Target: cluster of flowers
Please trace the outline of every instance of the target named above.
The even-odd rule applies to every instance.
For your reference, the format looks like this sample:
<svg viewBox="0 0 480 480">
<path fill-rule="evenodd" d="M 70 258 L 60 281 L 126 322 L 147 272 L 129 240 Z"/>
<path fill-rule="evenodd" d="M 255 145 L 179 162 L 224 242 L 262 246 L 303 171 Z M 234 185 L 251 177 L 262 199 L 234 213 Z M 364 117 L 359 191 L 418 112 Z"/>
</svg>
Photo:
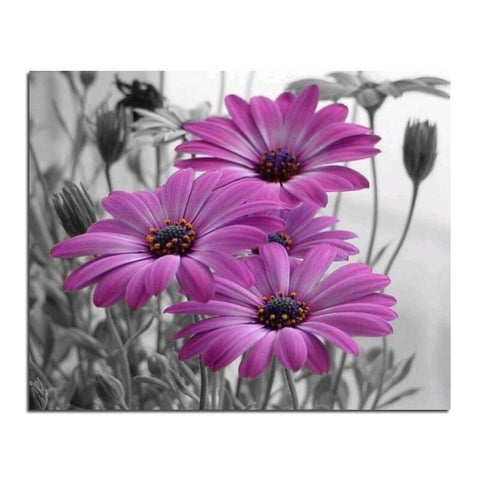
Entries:
<svg viewBox="0 0 480 480">
<path fill-rule="evenodd" d="M 368 188 L 368 181 L 355 170 L 336 164 L 371 157 L 379 153 L 375 146 L 379 139 L 368 128 L 346 122 L 348 110 L 343 104 L 333 104 L 316 111 L 319 98 L 318 86 L 313 85 L 297 94 L 283 93 L 274 101 L 264 97 L 255 97 L 247 102 L 234 95 L 227 96 L 225 102 L 231 118 L 215 117 L 187 123 L 184 128 L 194 138 L 176 147 L 179 153 L 195 154 L 194 158 L 178 160 L 178 169 L 158 190 L 133 192 L 113 191 L 102 201 L 102 206 L 114 218 L 95 221 L 86 232 L 61 242 L 53 247 L 51 254 L 59 258 L 95 256 L 68 275 L 63 288 L 70 292 L 96 283 L 93 298 L 95 305 L 107 308 L 124 299 L 131 309 L 139 309 L 176 279 L 188 301 L 167 307 L 167 312 L 210 316 L 192 324 L 175 333 L 174 339 L 190 337 L 178 353 L 181 360 L 200 355 L 204 364 L 214 371 L 225 367 L 243 354 L 238 374 L 245 378 L 259 377 L 269 365 L 274 355 L 285 368 L 295 371 L 305 367 L 318 375 L 329 371 L 330 361 L 324 340 L 356 356 L 360 351 L 352 336 L 384 336 L 392 332 L 389 322 L 397 317 L 392 308 L 396 300 L 382 291 L 390 283 L 387 276 L 374 273 L 368 265 L 357 263 L 344 265 L 327 276 L 327 271 L 334 261 L 343 261 L 359 251 L 348 241 L 356 236 L 353 232 L 330 229 L 338 220 L 330 216 L 317 216 L 319 209 L 327 204 L 328 193 Z M 195 178 L 195 171 L 205 172 Z"/>
</svg>

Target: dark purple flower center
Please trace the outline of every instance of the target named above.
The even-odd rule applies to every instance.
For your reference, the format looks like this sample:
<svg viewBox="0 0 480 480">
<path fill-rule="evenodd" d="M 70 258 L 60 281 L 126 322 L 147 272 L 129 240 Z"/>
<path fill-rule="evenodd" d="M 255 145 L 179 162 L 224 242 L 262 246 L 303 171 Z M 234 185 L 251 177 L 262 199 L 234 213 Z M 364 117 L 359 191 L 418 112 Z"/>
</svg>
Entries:
<svg viewBox="0 0 480 480">
<path fill-rule="evenodd" d="M 310 308 L 303 302 L 296 299 L 296 292 L 291 292 L 288 296 L 284 296 L 283 292 L 279 291 L 278 296 L 262 297 L 263 304 L 258 307 L 258 321 L 270 328 L 276 330 L 286 327 L 290 327 L 295 325 L 304 321 Z"/>
<path fill-rule="evenodd" d="M 287 181 L 295 175 L 299 173 L 300 165 L 295 156 L 288 151 L 282 148 L 277 148 L 263 154 L 260 160 L 258 168 L 258 173 L 261 179 L 273 183 L 283 183 Z"/>
<path fill-rule="evenodd" d="M 164 220 L 165 225 L 163 228 L 151 227 L 146 238 L 151 253 L 157 256 L 162 256 L 170 254 L 177 255 L 182 255 L 190 251 L 196 234 L 193 225 L 183 218 L 181 220 L 173 223 L 168 219 Z"/>
<path fill-rule="evenodd" d="M 281 245 L 288 251 L 290 250 L 292 242 L 290 236 L 283 232 L 278 233 L 270 234 L 268 236 L 268 241 L 271 242 L 275 242 L 280 244 Z"/>
</svg>

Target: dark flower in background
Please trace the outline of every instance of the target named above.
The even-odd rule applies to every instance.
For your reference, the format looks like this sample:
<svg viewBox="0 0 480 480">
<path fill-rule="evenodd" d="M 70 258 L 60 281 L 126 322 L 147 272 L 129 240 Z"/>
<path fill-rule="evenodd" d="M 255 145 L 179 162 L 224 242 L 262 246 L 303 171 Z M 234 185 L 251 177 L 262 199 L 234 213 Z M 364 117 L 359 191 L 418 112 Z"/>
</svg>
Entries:
<svg viewBox="0 0 480 480">
<path fill-rule="evenodd" d="M 32 410 L 46 410 L 48 404 L 49 394 L 48 390 L 46 389 L 41 380 L 37 377 L 33 382 L 31 380 L 29 383 L 29 408 Z"/>
<path fill-rule="evenodd" d="M 124 108 L 120 108 L 109 110 L 106 105 L 102 105 L 96 112 L 95 131 L 95 136 L 97 147 L 104 162 L 108 165 L 110 165 L 117 161 L 124 154 L 128 140 L 129 124 L 127 115 Z"/>
<path fill-rule="evenodd" d="M 81 71 L 79 75 L 80 76 L 80 80 L 85 89 L 88 89 L 95 81 L 97 76 L 97 72 L 93 71 Z"/>
<path fill-rule="evenodd" d="M 123 408 L 125 407 L 124 394 L 125 396 L 124 389 L 120 381 L 112 375 L 99 372 L 95 373 L 95 388 L 98 396 L 105 406 L 119 406 Z"/>
<path fill-rule="evenodd" d="M 311 78 L 298 80 L 289 84 L 286 89 L 298 93 L 306 87 L 313 84 L 318 85 L 320 89 L 320 100 L 330 100 L 337 101 L 341 98 L 351 97 L 356 99 L 361 106 L 368 110 L 376 111 L 388 96 L 398 98 L 406 92 L 420 92 L 445 98 L 449 98 L 449 94 L 440 88 L 450 86 L 449 81 L 436 77 L 421 77 L 391 81 L 375 82 L 362 72 L 332 72 L 327 75 L 328 79 L 321 79 Z"/>
<path fill-rule="evenodd" d="M 56 212 L 66 233 L 71 237 L 85 233 L 93 222 L 97 220 L 93 203 L 88 193 L 81 183 L 80 187 L 68 181 L 60 193 L 53 195 L 53 203 Z"/>
<path fill-rule="evenodd" d="M 403 148 L 403 154 L 404 164 L 408 174 L 414 183 L 419 183 L 425 179 L 433 169 L 437 153 L 437 126 L 427 121 L 422 122 L 418 121 L 409 121 L 406 127 Z"/>
<path fill-rule="evenodd" d="M 126 83 L 120 80 L 121 79 L 116 75 L 116 87 L 126 96 L 117 103 L 117 108 L 139 108 L 151 111 L 153 111 L 164 106 L 164 99 L 163 97 L 152 84 L 140 81 L 135 79 L 131 84 Z M 133 112 L 133 119 L 136 120 L 141 117 L 135 112 Z"/>
</svg>

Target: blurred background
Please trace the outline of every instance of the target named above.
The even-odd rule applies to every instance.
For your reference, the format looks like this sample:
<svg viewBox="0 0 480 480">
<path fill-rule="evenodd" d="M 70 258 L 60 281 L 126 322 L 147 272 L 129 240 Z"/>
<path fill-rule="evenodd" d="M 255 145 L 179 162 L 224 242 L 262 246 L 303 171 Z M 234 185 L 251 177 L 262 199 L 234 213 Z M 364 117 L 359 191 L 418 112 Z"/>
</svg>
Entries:
<svg viewBox="0 0 480 480">
<path fill-rule="evenodd" d="M 403 165 L 402 146 L 405 127 L 409 119 L 430 120 L 438 125 L 438 156 L 433 172 L 422 184 L 409 234 L 391 273 L 392 283 L 387 292 L 397 297 L 399 318 L 394 323 L 394 334 L 387 339 L 397 358 L 403 359 L 416 354 L 410 373 L 402 384 L 404 388 L 419 388 L 418 393 L 403 398 L 391 407 L 397 409 L 448 409 L 450 404 L 450 133 L 449 100 L 416 92 L 408 92 L 398 98 L 388 97 L 377 113 L 375 133 L 383 138 L 378 147 L 383 151 L 377 157 L 379 189 L 379 218 L 376 248 L 388 245 L 386 253 L 375 269 L 383 269 L 402 231 L 410 202 L 412 185 Z M 78 110 L 67 76 L 58 72 L 32 72 L 29 81 L 30 135 L 41 169 L 45 171 L 51 193 L 58 193 L 65 178 L 71 178 L 72 155 L 79 156 L 74 179 L 83 183 L 96 202 L 108 193 L 102 165 L 99 153 L 93 142 L 87 142 L 81 150 L 75 152 L 67 132 L 76 133 Z M 328 71 L 230 72 L 217 72 L 139 72 L 98 72 L 85 97 L 83 107 L 86 117 L 93 119 L 100 104 L 106 100 L 111 108 L 124 97 L 115 84 L 115 74 L 125 83 L 139 80 L 161 87 L 170 104 L 192 109 L 208 101 L 211 114 L 227 113 L 220 96 L 233 93 L 243 97 L 258 95 L 274 97 L 281 93 L 289 83 L 302 78 L 324 78 Z M 360 249 L 359 259 L 364 261 L 371 225 L 372 190 L 343 193 L 339 216 L 340 228 L 355 231 L 359 236 L 355 243 Z M 129 146 L 130 152 L 111 166 L 113 188 L 129 190 L 140 188 L 132 172 L 136 167 L 134 154 L 146 139 L 139 137 Z M 450 79 L 446 72 L 365 72 L 376 82 L 424 76 L 437 76 Z M 146 147 L 141 154 L 142 174 L 147 181 L 155 176 L 155 151 Z M 355 162 L 354 168 L 371 179 L 370 163 L 366 160 Z M 358 108 L 356 123 L 367 125 L 368 119 L 364 109 Z M 362 347 L 380 346 L 380 339 L 359 339 Z M 336 195 L 332 195 L 324 213 L 331 215 Z M 352 108 L 354 99 L 348 98 L 339 100 Z M 167 146 L 171 160 L 176 141 Z M 32 197 L 38 188 L 33 182 L 29 187 Z M 31 290 L 42 289 L 41 284 L 32 282 Z M 352 382 L 352 371 L 347 371 L 345 378 Z M 168 177 L 165 169 L 162 173 L 163 181 Z"/>
</svg>

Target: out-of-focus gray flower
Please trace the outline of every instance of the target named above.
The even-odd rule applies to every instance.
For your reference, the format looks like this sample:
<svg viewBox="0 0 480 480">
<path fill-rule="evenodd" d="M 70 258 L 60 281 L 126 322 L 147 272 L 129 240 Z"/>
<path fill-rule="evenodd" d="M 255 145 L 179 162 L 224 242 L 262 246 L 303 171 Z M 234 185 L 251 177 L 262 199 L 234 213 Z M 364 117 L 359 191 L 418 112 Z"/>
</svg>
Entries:
<svg viewBox="0 0 480 480">
<path fill-rule="evenodd" d="M 53 195 L 53 204 L 56 212 L 66 233 L 71 237 L 85 233 L 93 222 L 97 220 L 93 203 L 88 193 L 81 183 L 80 187 L 68 181 L 60 193 Z"/>
<path fill-rule="evenodd" d="M 134 111 L 142 117 L 135 122 L 132 126 L 135 131 L 135 136 L 148 136 L 152 137 L 152 142 L 154 146 L 164 143 L 174 141 L 186 135 L 184 128 L 185 123 L 192 120 L 202 120 L 208 116 L 211 106 L 209 102 L 204 102 L 189 110 L 178 106 L 171 106 L 166 108 L 158 109 L 153 112 L 143 109 L 138 108 Z"/>
<path fill-rule="evenodd" d="M 422 122 L 418 121 L 409 121 L 406 127 L 405 131 L 403 149 L 403 158 L 405 167 L 409 176 L 414 183 L 419 183 L 425 179 L 433 169 L 437 153 L 437 126 L 427 121 Z"/>
<path fill-rule="evenodd" d="M 153 354 L 148 355 L 147 360 L 148 369 L 151 374 L 157 376 L 164 376 L 168 374 L 169 368 L 169 361 L 164 355 L 156 353 L 151 353 Z"/>
<path fill-rule="evenodd" d="M 48 403 L 49 395 L 49 391 L 45 387 L 40 379 L 37 377 L 33 382 L 29 380 L 29 408 L 32 410 L 46 410 Z"/>
<path fill-rule="evenodd" d="M 124 153 L 128 142 L 129 130 L 129 123 L 126 111 L 122 107 L 109 110 L 106 105 L 103 105 L 97 110 L 94 128 L 95 138 L 98 149 L 103 160 L 108 166 L 117 161 Z"/>
<path fill-rule="evenodd" d="M 388 96 L 398 98 L 406 92 L 420 92 L 445 98 L 449 98 L 449 94 L 443 89 L 449 86 L 450 82 L 444 79 L 436 77 L 425 77 L 409 78 L 393 81 L 376 82 L 371 79 L 367 75 L 362 72 L 332 72 L 327 75 L 327 79 L 322 79 L 310 78 L 298 80 L 289 84 L 286 89 L 298 93 L 306 87 L 313 84 L 318 85 L 320 90 L 320 100 L 328 100 L 337 101 L 341 98 L 351 97 L 356 99 L 365 109 L 375 111 L 380 107 Z"/>
<path fill-rule="evenodd" d="M 95 375 L 95 388 L 98 396 L 105 405 L 107 407 L 117 406 L 125 408 L 124 394 L 125 395 L 123 386 L 117 378 L 109 374 L 98 372 Z"/>
</svg>

